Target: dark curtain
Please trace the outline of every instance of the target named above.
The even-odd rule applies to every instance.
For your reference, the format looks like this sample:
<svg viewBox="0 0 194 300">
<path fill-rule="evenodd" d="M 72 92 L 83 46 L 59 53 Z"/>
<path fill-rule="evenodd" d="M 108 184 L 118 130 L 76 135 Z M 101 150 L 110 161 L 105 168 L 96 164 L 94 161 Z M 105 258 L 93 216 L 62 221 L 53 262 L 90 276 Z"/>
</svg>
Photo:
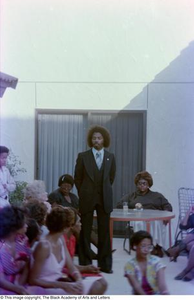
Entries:
<svg viewBox="0 0 194 300">
<path fill-rule="evenodd" d="M 135 186 L 133 180 L 136 173 L 144 169 L 144 154 L 145 150 L 144 143 L 144 122 L 142 113 L 121 113 L 116 115 L 107 113 L 102 115 L 93 113 L 90 117 L 89 122 L 90 125 L 94 124 L 98 124 L 106 127 L 110 131 L 111 137 L 111 144 L 108 150 L 115 154 L 117 170 L 116 175 L 115 182 L 113 187 L 114 191 L 114 204 L 115 206 L 122 196 L 135 190 Z"/>
<path fill-rule="evenodd" d="M 74 174 L 74 170 L 77 154 L 87 149 L 86 139 L 88 127 L 91 125 L 98 124 L 104 126 L 110 131 L 111 137 L 111 144 L 108 151 L 115 153 L 117 169 L 115 181 L 113 186 L 114 198 L 114 208 L 123 195 L 133 192 L 135 188 L 134 181 L 134 177 L 136 173 L 145 169 L 145 112 L 124 112 L 120 113 L 96 112 L 89 112 L 85 113 L 43 114 L 38 114 L 38 138 L 37 149 L 38 159 L 37 174 L 38 179 L 44 180 L 46 184 L 48 193 L 56 189 L 59 176 L 65 173 Z M 115 232 L 123 232 L 123 223 L 116 224 L 114 226 Z M 75 186 L 72 192 L 76 193 Z"/>
</svg>

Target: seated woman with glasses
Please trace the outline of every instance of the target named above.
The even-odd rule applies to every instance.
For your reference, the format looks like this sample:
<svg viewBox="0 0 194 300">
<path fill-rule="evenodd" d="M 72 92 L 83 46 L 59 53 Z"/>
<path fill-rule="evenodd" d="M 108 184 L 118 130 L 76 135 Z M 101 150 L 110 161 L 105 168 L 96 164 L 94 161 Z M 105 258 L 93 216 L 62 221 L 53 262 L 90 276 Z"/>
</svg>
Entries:
<svg viewBox="0 0 194 300">
<path fill-rule="evenodd" d="M 123 197 L 117 205 L 117 208 L 122 208 L 124 202 L 127 202 L 129 209 L 141 208 L 145 209 L 158 210 L 172 211 L 172 206 L 168 201 L 161 193 L 149 190 L 153 184 L 153 179 L 150 173 L 143 171 L 136 174 L 134 180 L 136 187 L 136 191 L 131 194 L 128 194 Z M 168 242 L 166 228 L 166 223 L 161 221 L 155 221 L 151 223 L 151 232 L 153 232 L 153 236 L 154 244 L 158 244 L 160 247 L 165 245 Z M 134 232 L 141 229 L 145 229 L 145 222 L 137 221 L 139 222 L 131 222 L 131 224 L 134 228 Z M 167 244 L 166 247 L 164 248 L 168 248 Z M 162 251 L 161 254 L 162 257 Z"/>
<path fill-rule="evenodd" d="M 151 175 L 151 174 L 146 171 L 141 171 L 143 172 L 140 172 L 135 175 L 134 182 L 136 186 L 136 191 L 131 194 L 128 194 L 123 197 L 117 205 L 117 208 L 122 208 L 124 202 L 128 202 L 128 206 L 130 209 L 134 209 L 138 203 L 142 204 L 143 209 L 164 210 L 168 211 L 172 211 L 172 207 L 170 203 L 168 201 L 161 193 L 155 192 L 150 190 L 153 184 L 153 179 Z"/>
<path fill-rule="evenodd" d="M 165 281 L 164 271 L 165 267 L 162 263 L 159 258 L 150 254 L 153 248 L 152 241 L 152 236 L 148 232 L 144 231 L 138 231 L 132 236 L 130 241 L 131 247 L 136 253 L 135 257 L 133 258 L 125 265 L 124 274 L 133 289 L 133 294 L 138 295 L 155 295 L 159 294 L 161 295 L 165 295 L 169 294 Z"/>
</svg>

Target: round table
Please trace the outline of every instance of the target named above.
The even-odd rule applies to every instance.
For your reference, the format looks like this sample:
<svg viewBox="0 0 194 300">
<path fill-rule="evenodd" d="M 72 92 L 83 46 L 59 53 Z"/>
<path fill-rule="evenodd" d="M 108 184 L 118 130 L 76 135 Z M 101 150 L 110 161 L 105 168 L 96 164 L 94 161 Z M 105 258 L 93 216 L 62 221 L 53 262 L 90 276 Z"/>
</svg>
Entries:
<svg viewBox="0 0 194 300">
<path fill-rule="evenodd" d="M 146 229 L 149 233 L 150 231 L 150 223 L 157 220 L 168 221 L 169 231 L 169 243 L 170 247 L 172 246 L 171 225 L 171 219 L 175 218 L 175 216 L 173 212 L 158 210 L 154 210 L 146 209 L 142 210 L 128 209 L 128 211 L 124 211 L 123 209 L 113 209 L 110 216 L 110 234 L 111 244 L 112 246 L 113 232 L 113 222 L 118 221 L 122 222 L 137 221 L 144 221 L 146 224 Z M 94 217 L 96 217 L 96 213 L 95 212 Z"/>
</svg>

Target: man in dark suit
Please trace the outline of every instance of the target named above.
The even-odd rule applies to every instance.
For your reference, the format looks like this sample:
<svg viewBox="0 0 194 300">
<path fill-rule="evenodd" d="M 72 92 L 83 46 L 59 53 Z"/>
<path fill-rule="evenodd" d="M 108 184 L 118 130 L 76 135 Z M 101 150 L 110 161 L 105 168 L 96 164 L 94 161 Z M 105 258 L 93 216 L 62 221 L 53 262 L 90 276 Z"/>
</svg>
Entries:
<svg viewBox="0 0 194 300">
<path fill-rule="evenodd" d="M 104 127 L 97 125 L 90 128 L 88 132 L 87 140 L 88 144 L 91 149 L 87 151 L 78 154 L 78 157 L 76 162 L 74 179 L 79 195 L 79 210 L 81 214 L 81 219 L 82 227 L 80 235 L 79 250 L 79 263 L 82 265 L 87 265 L 92 263 L 90 244 L 90 238 L 93 221 L 93 213 L 95 209 L 97 213 L 98 235 L 98 265 L 102 272 L 112 273 L 112 257 L 109 226 L 110 213 L 112 212 L 113 208 L 112 185 L 115 177 L 116 167 L 114 155 L 104 149 L 110 145 L 110 134 Z"/>
</svg>

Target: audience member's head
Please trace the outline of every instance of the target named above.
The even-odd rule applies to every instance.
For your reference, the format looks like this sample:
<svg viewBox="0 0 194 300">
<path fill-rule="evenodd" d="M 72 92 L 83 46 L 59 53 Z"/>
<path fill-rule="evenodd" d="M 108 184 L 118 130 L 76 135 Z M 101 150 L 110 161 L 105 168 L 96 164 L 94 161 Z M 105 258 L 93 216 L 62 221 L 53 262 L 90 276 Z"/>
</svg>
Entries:
<svg viewBox="0 0 194 300">
<path fill-rule="evenodd" d="M 58 181 L 58 185 L 62 194 L 67 195 L 68 195 L 71 190 L 72 189 L 74 184 L 74 180 L 72 176 L 68 174 L 65 174 L 61 176 L 60 177 Z"/>
<path fill-rule="evenodd" d="M 45 185 L 44 181 L 39 180 L 35 180 L 31 183 L 27 184 L 26 188 L 24 190 L 24 199 L 25 203 L 27 201 L 37 200 L 41 202 L 44 202 L 46 206 L 48 211 L 52 210 L 51 209 L 51 206 L 49 202 L 48 201 L 48 194 L 47 194 Z"/>
<path fill-rule="evenodd" d="M 73 216 L 73 220 L 72 225 L 73 227 L 76 223 L 77 217 L 78 217 L 78 213 L 77 209 L 73 208 L 75 207 L 70 207 L 71 211 L 72 210 L 74 218 Z"/>
<path fill-rule="evenodd" d="M 74 213 L 71 208 L 59 206 L 55 206 L 47 216 L 46 221 L 46 225 L 50 233 L 58 233 L 62 232 L 72 226 L 73 223 L 74 225 L 74 220 L 75 216 Z"/>
<path fill-rule="evenodd" d="M 140 184 L 144 184 L 145 186 L 145 184 L 149 187 L 151 187 L 153 184 L 153 179 L 151 175 L 151 174 L 146 171 L 141 171 L 143 172 L 140 172 L 135 175 L 134 182 L 137 187 Z"/>
<path fill-rule="evenodd" d="M 32 247 L 34 243 L 40 239 L 41 231 L 40 227 L 35 219 L 33 219 L 29 218 L 27 221 L 28 229 L 27 227 L 26 235 L 28 238 L 28 242 L 29 240 L 30 247 Z"/>
<path fill-rule="evenodd" d="M 31 183 L 27 184 L 27 185 L 24 191 L 25 200 L 37 200 L 41 201 L 47 197 L 46 189 L 44 181 L 39 180 L 35 180 Z"/>
<path fill-rule="evenodd" d="M 31 201 L 27 201 L 24 205 L 28 212 L 28 216 L 36 221 L 39 225 L 40 226 L 44 225 L 47 213 L 47 208 L 45 204 L 45 202 L 41 202 L 37 200 L 29 200 Z"/>
<path fill-rule="evenodd" d="M 4 146 L 0 146 L 0 167 L 5 166 L 7 161 L 7 158 L 9 154 L 9 150 L 8 148 Z"/>
<path fill-rule="evenodd" d="M 72 207 L 70 209 L 73 211 L 74 215 L 73 224 L 72 222 L 71 228 L 72 232 L 74 232 L 79 235 L 81 230 L 81 219 L 76 209 Z"/>
<path fill-rule="evenodd" d="M 26 223 L 26 210 L 15 206 L 6 206 L 0 210 L 0 239 L 4 239 L 8 237 L 13 234 L 17 234 L 20 231 L 25 227 L 25 230 L 22 231 L 25 231 L 20 233 L 25 233 L 27 228 Z"/>
<path fill-rule="evenodd" d="M 68 174 L 64 174 L 65 175 L 61 175 L 59 178 L 58 183 L 59 188 L 62 184 L 67 183 L 71 185 L 72 188 L 74 184 L 74 180 L 72 176 Z"/>
<path fill-rule="evenodd" d="M 9 149 L 5 146 L 0 146 L 0 154 L 5 153 L 9 154 Z"/>
<path fill-rule="evenodd" d="M 130 240 L 130 243 L 131 249 L 136 250 L 138 245 L 142 245 L 141 244 L 143 240 L 148 240 L 151 242 L 148 244 L 152 245 L 153 241 L 152 236 L 146 231 L 141 230 L 136 232 L 132 235 L 132 236 Z"/>
</svg>

